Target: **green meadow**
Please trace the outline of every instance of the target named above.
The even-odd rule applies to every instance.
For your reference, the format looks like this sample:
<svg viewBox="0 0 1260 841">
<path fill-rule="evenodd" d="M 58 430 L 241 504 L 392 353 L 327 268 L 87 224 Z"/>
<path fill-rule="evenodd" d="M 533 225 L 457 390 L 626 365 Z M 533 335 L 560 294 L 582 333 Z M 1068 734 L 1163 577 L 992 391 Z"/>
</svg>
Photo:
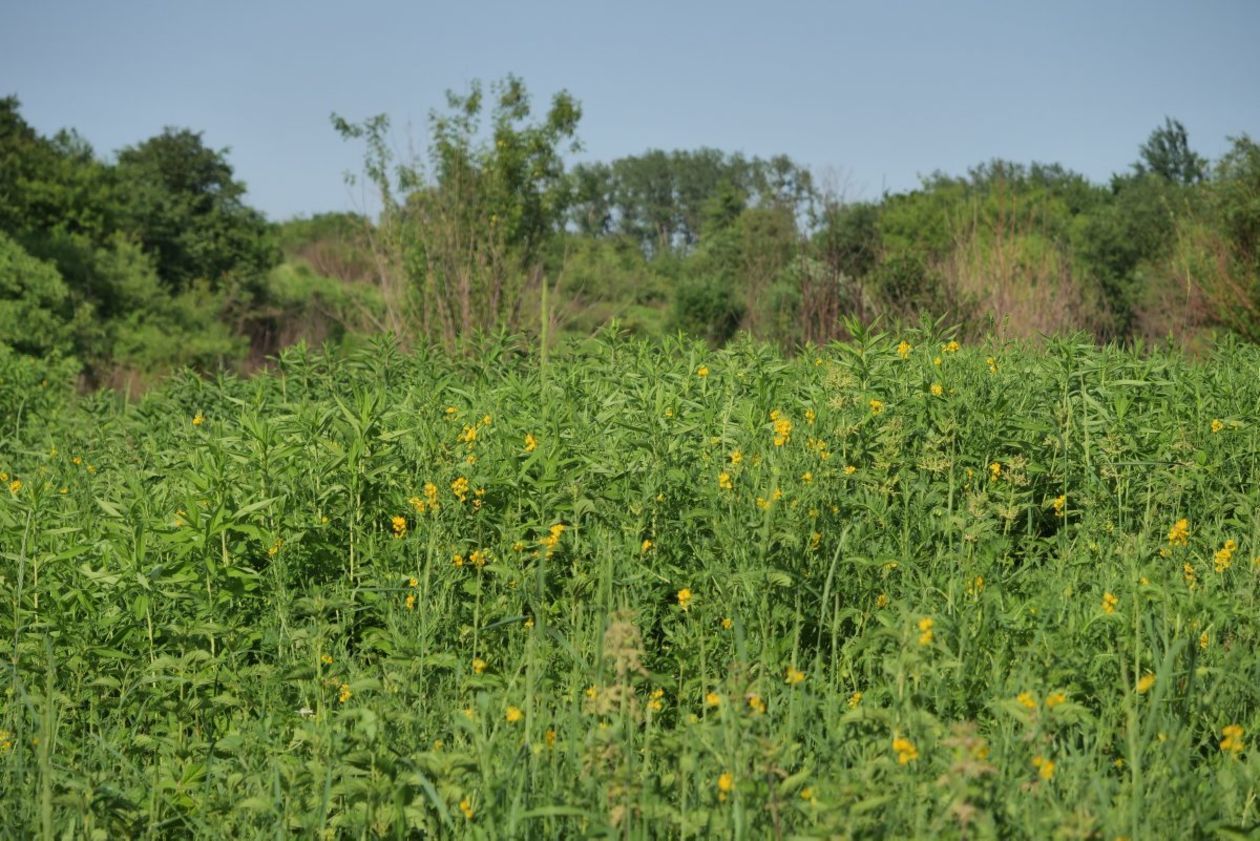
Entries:
<svg viewBox="0 0 1260 841">
<path fill-rule="evenodd" d="M 327 355 L 292 347 L 256 377 L 178 375 L 136 401 L 106 391 L 76 396 L 7 355 L 1 364 L 0 677 L 0 835 L 9 838 L 1229 838 L 1253 837 L 1260 823 L 1260 348 L 1226 340 L 1201 359 L 1154 347 L 1128 351 L 1065 338 L 1039 344 L 963 341 L 928 327 L 889 334 L 870 330 L 795 357 L 744 338 L 720 350 L 675 339 L 652 344 L 607 330 L 540 355 L 536 345 L 504 334 L 465 343 L 456 354 L 381 341 Z"/>
</svg>

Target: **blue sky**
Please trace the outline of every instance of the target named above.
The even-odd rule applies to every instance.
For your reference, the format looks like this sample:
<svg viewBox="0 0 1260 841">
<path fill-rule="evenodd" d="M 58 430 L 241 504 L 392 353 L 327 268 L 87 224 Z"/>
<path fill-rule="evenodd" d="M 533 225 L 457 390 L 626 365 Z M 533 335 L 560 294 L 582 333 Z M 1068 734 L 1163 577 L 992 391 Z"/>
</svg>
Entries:
<svg viewBox="0 0 1260 841">
<path fill-rule="evenodd" d="M 714 147 L 754 155 L 788 154 L 857 200 L 910 188 L 933 169 L 955 174 L 991 157 L 1060 162 L 1098 181 L 1128 167 L 1148 133 L 1170 115 L 1183 120 L 1195 148 L 1213 159 L 1227 148 L 1226 135 L 1260 135 L 1260 2 L 972 2 L 595 2 L 302 2 L 217 0 L 213 2 L 0 1 L 0 95 L 18 94 L 25 118 L 43 132 L 75 127 L 104 155 L 175 125 L 202 131 L 209 146 L 231 148 L 230 159 L 252 202 L 273 218 L 360 206 L 341 174 L 358 168 L 362 150 L 341 140 L 329 125 L 330 111 L 356 120 L 382 111 L 391 115 L 400 144 L 411 134 L 422 149 L 427 112 L 443 103 L 443 91 L 514 72 L 523 78 L 541 109 L 554 91 L 567 87 L 583 104 L 581 159 L 609 159 L 653 148 Z"/>
</svg>

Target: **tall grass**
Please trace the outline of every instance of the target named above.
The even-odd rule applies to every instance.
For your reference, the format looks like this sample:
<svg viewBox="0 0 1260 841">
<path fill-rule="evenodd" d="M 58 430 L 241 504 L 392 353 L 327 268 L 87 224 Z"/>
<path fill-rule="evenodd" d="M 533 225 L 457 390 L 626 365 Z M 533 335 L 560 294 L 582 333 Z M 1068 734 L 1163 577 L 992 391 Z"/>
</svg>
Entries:
<svg viewBox="0 0 1260 841">
<path fill-rule="evenodd" d="M 796 360 L 749 342 L 715 352 L 685 342 L 656 347 L 612 335 L 553 350 L 543 377 L 536 350 L 500 336 L 460 357 L 377 344 L 338 359 L 288 350 L 273 373 L 248 380 L 181 378 L 126 407 L 100 397 L 22 420 L 0 462 L 7 488 L 0 493 L 0 638 L 12 641 L 0 711 L 0 824 L 6 837 L 850 837 L 1189 837 L 1255 831 L 1260 763 L 1253 745 L 1260 722 L 1260 429 L 1260 350 L 1231 345 L 1196 363 L 1171 352 L 1135 353 L 1070 341 L 956 347 L 947 336 L 865 334 Z"/>
</svg>

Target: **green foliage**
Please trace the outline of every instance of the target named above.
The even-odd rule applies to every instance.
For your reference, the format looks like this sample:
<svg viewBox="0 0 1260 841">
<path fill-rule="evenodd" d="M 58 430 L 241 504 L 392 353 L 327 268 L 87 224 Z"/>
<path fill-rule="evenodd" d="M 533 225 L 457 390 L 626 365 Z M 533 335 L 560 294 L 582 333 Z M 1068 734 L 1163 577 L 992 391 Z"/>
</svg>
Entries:
<svg viewBox="0 0 1260 841">
<path fill-rule="evenodd" d="M 6 345 L 21 353 L 42 356 L 58 353 L 65 354 L 71 351 L 71 311 L 68 291 L 55 265 L 31 257 L 9 236 L 0 231 L 0 345 Z"/>
<path fill-rule="evenodd" d="M 187 290 L 197 281 L 208 282 L 213 290 L 235 287 L 246 293 L 253 292 L 277 258 L 263 215 L 244 204 L 245 184 L 235 180 L 224 150 L 216 151 L 205 146 L 200 132 L 167 128 L 163 133 L 118 153 L 117 175 L 124 200 L 124 227 L 138 237 L 145 250 L 154 256 L 159 277 L 176 295 Z"/>
<path fill-rule="evenodd" d="M 394 332 L 453 342 L 459 336 L 519 321 L 521 299 L 537 268 L 548 239 L 558 231 L 570 201 L 570 184 L 564 176 L 562 149 L 576 150 L 575 134 L 581 107 L 567 92 L 556 93 L 544 118 L 532 122 L 529 96 L 520 78 L 509 76 L 492 86 L 488 129 L 483 131 L 484 95 L 481 83 L 474 83 L 467 94 L 447 93 L 447 112 L 430 112 L 429 175 L 418 161 L 396 161 L 388 141 L 389 119 L 381 114 L 356 125 L 334 114 L 333 126 L 346 140 L 362 140 L 367 146 L 363 172 L 376 189 L 382 208 L 376 239 L 383 298 Z"/>
<path fill-rule="evenodd" d="M 746 340 L 713 352 L 694 342 L 632 342 L 609 334 L 553 349 L 544 371 L 537 349 L 509 336 L 488 337 L 451 355 L 378 343 L 339 357 L 288 349 L 273 372 L 252 379 L 179 377 L 130 405 L 99 395 L 47 409 L 36 360 L 0 349 L 3 435 L 23 400 L 22 446 L 0 447 L 1 639 L 9 640 L 0 717 L 0 778 L 7 833 L 21 837 L 891 837 L 901 838 L 1230 837 L 1256 825 L 1260 769 L 1260 576 L 1256 347 L 1227 342 L 1199 363 L 1170 352 L 1134 353 L 1081 341 L 957 347 L 931 325 L 894 336 L 854 327 L 855 337 L 793 360 Z"/>
<path fill-rule="evenodd" d="M 1154 130 L 1141 148 L 1141 160 L 1133 165 L 1139 175 L 1152 174 L 1166 181 L 1181 185 L 1190 185 L 1203 180 L 1207 173 L 1207 161 L 1190 148 L 1186 129 L 1180 121 L 1166 117 L 1164 125 Z"/>
<path fill-rule="evenodd" d="M 735 293 L 730 282 L 719 275 L 686 276 L 675 288 L 670 321 L 671 329 L 681 331 L 703 338 L 712 344 L 719 345 L 731 339 L 739 327 L 745 313 L 745 306 Z"/>
</svg>

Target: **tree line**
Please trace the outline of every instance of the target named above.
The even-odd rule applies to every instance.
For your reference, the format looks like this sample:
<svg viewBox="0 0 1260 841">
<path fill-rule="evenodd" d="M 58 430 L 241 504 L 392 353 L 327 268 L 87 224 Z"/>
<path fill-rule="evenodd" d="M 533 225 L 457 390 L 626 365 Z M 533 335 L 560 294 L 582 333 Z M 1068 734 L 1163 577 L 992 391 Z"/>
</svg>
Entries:
<svg viewBox="0 0 1260 841">
<path fill-rule="evenodd" d="M 333 115 L 332 128 L 365 152 L 360 181 L 372 188 L 373 214 L 336 213 L 272 223 L 250 205 L 225 151 L 208 148 L 197 131 L 173 128 L 104 159 L 73 130 L 44 137 L 24 121 L 16 96 L 0 100 L 0 350 L 8 356 L 64 360 L 87 385 L 129 386 L 183 365 L 207 371 L 246 366 L 296 340 L 346 342 L 385 329 L 408 341 L 455 345 L 471 333 L 504 328 L 542 335 L 585 334 L 615 319 L 622 329 L 653 335 L 682 330 L 722 343 L 742 330 L 791 348 L 842 337 L 852 322 L 947 317 L 970 332 L 1023 337 L 1085 331 L 1101 341 L 1202 340 L 1225 334 L 1260 340 L 1260 146 L 1243 134 L 1214 162 L 1194 152 L 1183 124 L 1169 118 L 1139 145 L 1133 166 L 1100 185 L 1057 164 L 987 161 L 960 175 L 934 173 L 913 190 L 855 202 L 819 184 L 813 173 L 784 155 L 763 159 L 714 149 L 652 150 L 608 162 L 566 163 L 579 148 L 580 102 L 561 91 L 539 111 L 519 78 L 454 93 L 430 116 L 425 153 L 399 159 L 387 115 L 354 121 Z"/>
</svg>

